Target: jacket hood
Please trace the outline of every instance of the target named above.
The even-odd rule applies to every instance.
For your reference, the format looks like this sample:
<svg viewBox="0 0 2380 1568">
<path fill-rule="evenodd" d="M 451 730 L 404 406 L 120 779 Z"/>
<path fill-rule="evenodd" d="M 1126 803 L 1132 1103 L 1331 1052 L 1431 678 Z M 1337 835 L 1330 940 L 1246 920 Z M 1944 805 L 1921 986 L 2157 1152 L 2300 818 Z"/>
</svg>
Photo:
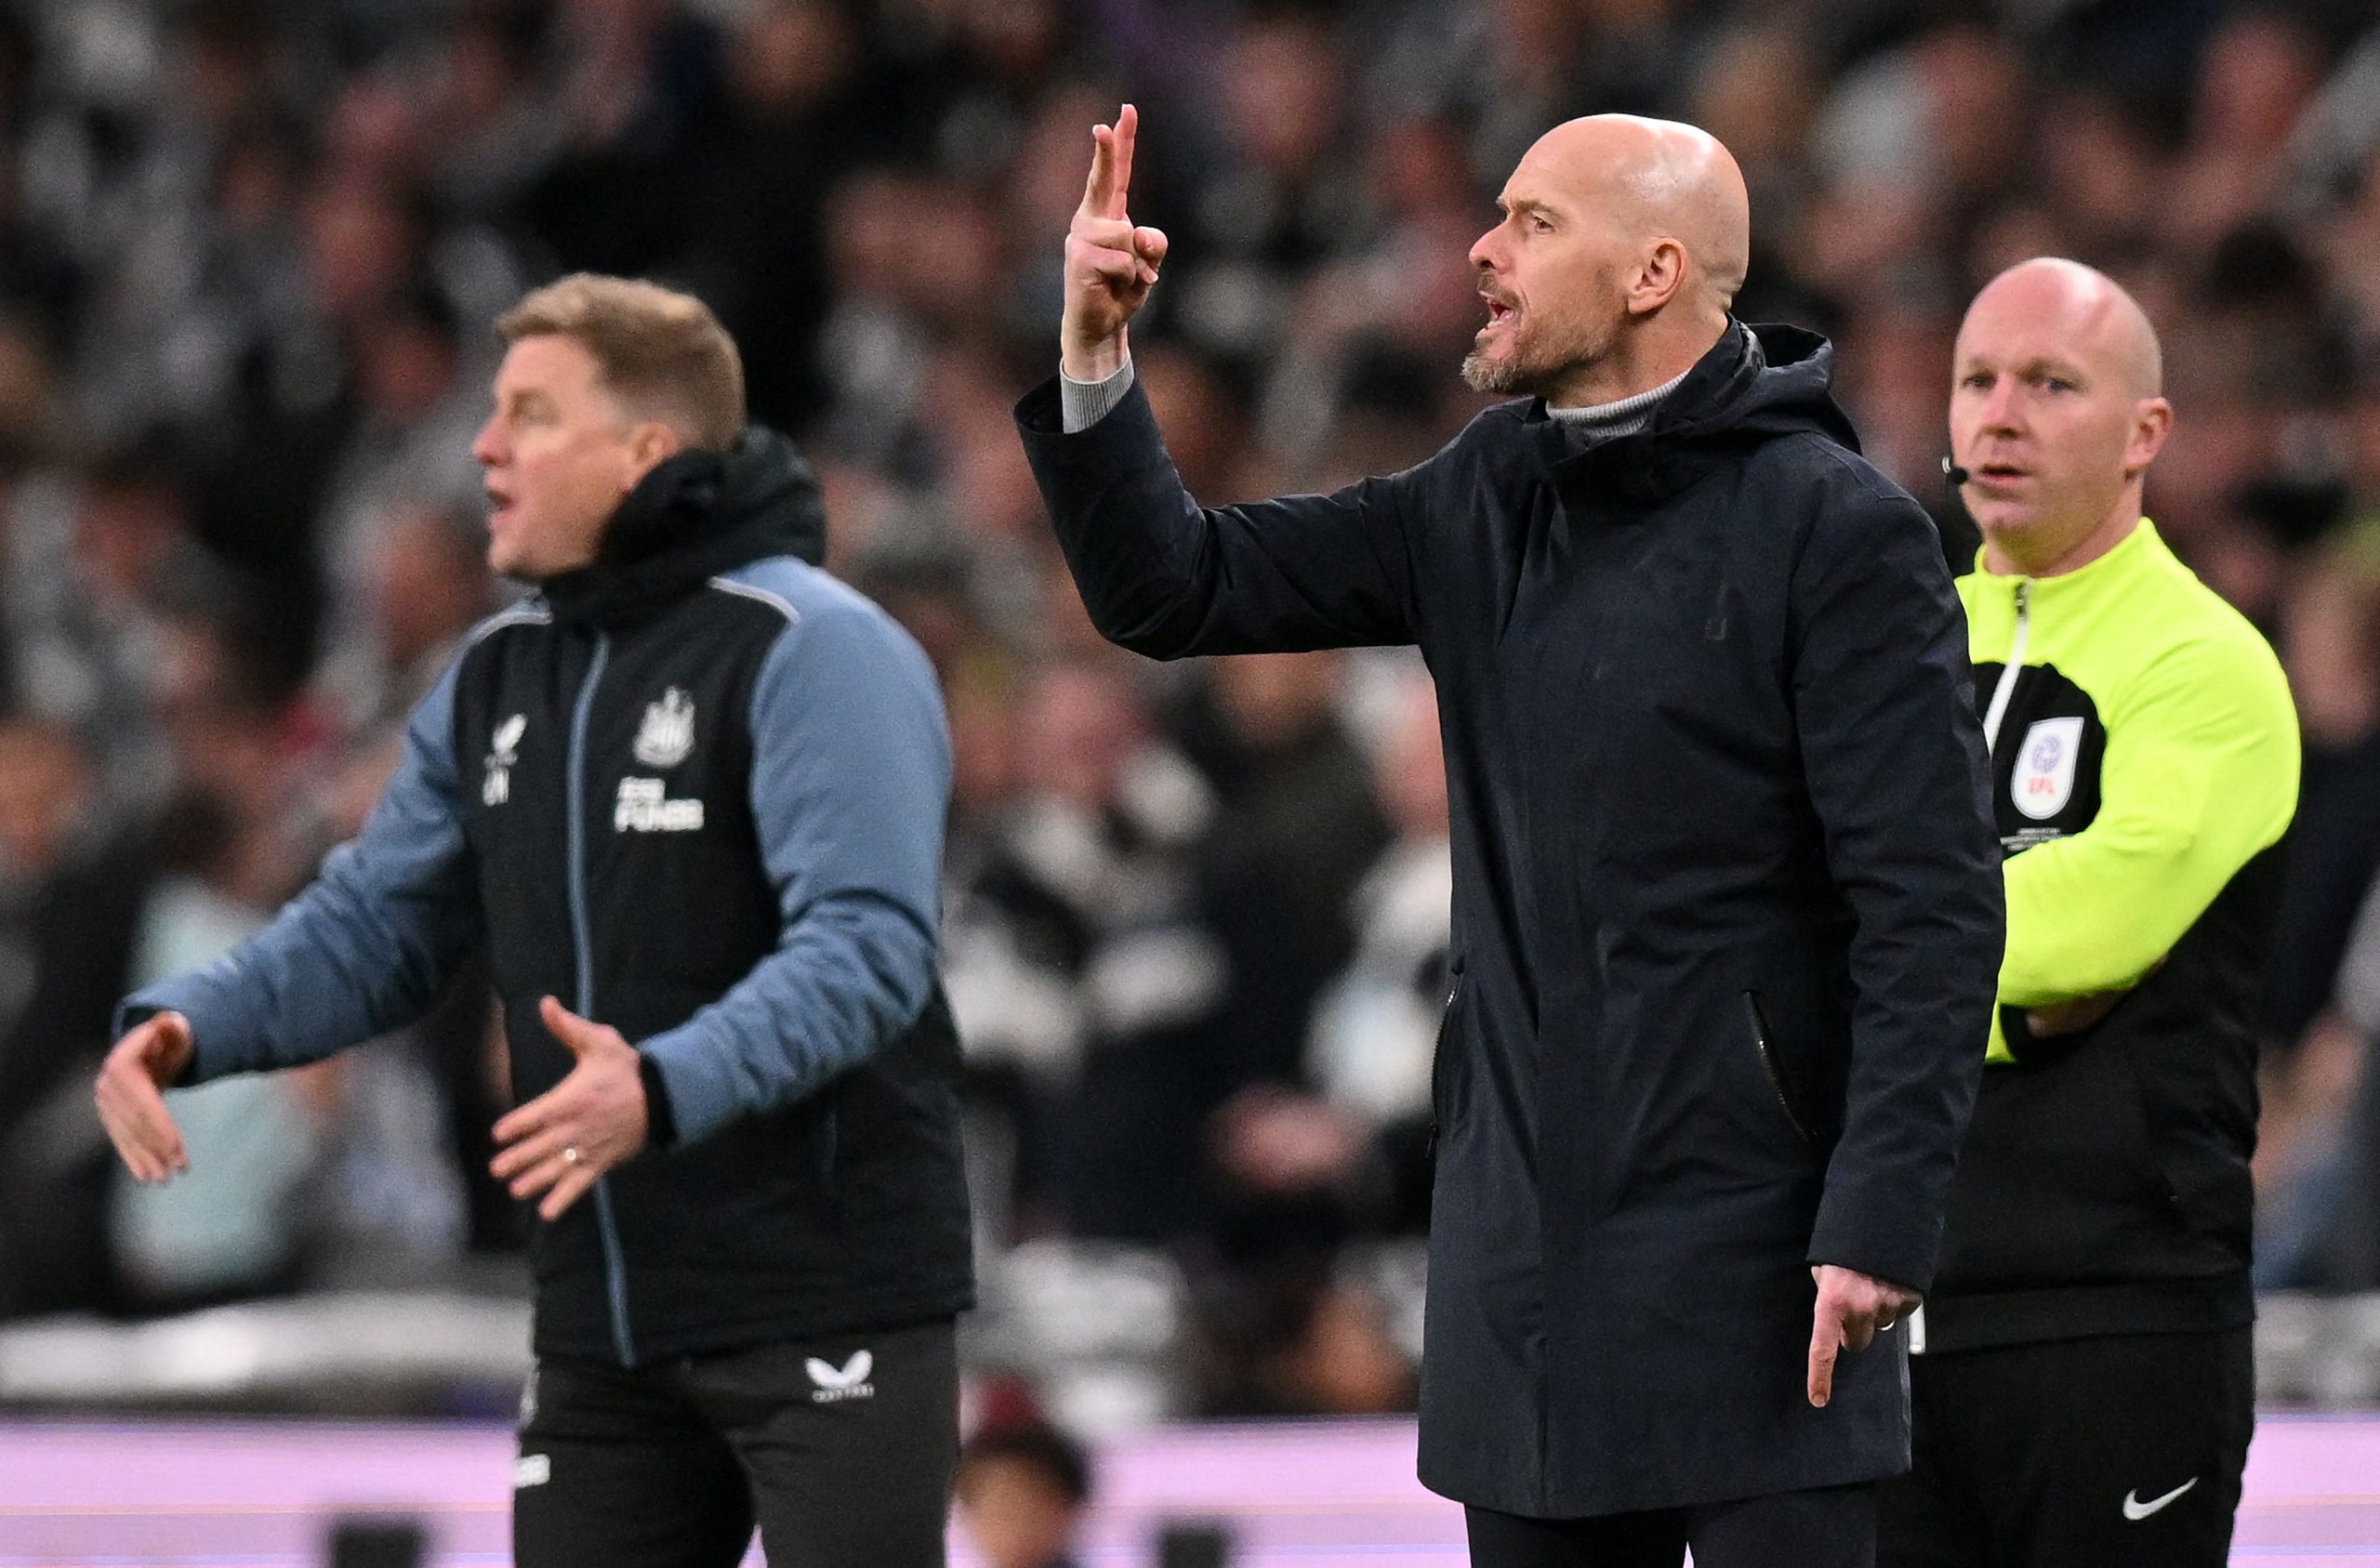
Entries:
<svg viewBox="0 0 2380 1568">
<path fill-rule="evenodd" d="M 817 565 L 825 554 L 826 522 L 822 493 L 813 471 L 788 439 L 771 428 L 749 425 L 729 451 L 685 450 L 661 462 L 627 495 L 606 526 L 594 564 L 549 578 L 539 586 L 558 618 L 632 619 L 691 591 L 714 575 L 766 557 L 790 555 Z"/>
<path fill-rule="evenodd" d="M 1744 445 L 1795 433 L 1818 433 L 1855 453 L 1859 450 L 1856 430 L 1831 395 L 1834 354 L 1831 343 L 1816 333 L 1788 324 L 1749 325 L 1731 318 L 1721 338 L 1693 367 L 1643 430 L 1579 452 L 1571 447 L 1568 433 L 1549 415 L 1542 398 L 1532 400 L 1523 415 L 1534 452 L 1550 479 L 1562 485 L 1588 473 L 1633 500 L 1653 500 L 1673 494 Z"/>
</svg>

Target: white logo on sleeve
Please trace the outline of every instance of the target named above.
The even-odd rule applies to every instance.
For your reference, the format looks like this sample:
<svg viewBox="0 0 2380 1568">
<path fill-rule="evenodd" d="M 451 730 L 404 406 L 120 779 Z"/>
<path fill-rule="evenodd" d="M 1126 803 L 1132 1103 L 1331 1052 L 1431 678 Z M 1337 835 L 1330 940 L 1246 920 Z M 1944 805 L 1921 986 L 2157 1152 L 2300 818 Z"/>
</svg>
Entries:
<svg viewBox="0 0 2380 1568">
<path fill-rule="evenodd" d="M 688 756 L 694 744 L 694 708 L 685 692 L 673 686 L 667 689 L 659 700 L 648 705 L 632 748 L 635 759 L 647 767 L 665 770 L 674 767 Z"/>
<path fill-rule="evenodd" d="M 615 810 L 615 830 L 621 833 L 687 832 L 701 830 L 705 822 L 704 802 L 699 798 L 667 798 L 665 782 L 659 779 L 628 776 L 621 779 Z"/>
<path fill-rule="evenodd" d="M 2080 716 L 2036 720 L 2028 730 L 2011 778 L 2011 798 L 2018 812 L 2036 821 L 2052 817 L 2067 804 L 2072 794 L 2084 722 Z"/>
<path fill-rule="evenodd" d="M 2122 1514 L 2127 1521 L 2137 1522 L 2146 1519 L 2165 1508 L 2195 1486 L 2199 1478 L 2194 1477 L 2172 1490 L 2146 1502 L 2139 1501 L 2136 1489 L 2127 1493 L 2122 1504 Z"/>
<path fill-rule="evenodd" d="M 551 1478 L 551 1456 L 542 1454 L 520 1456 L 516 1460 L 513 1472 L 513 1486 L 517 1490 L 546 1484 Z"/>
<path fill-rule="evenodd" d="M 810 1396 L 814 1403 L 824 1403 L 873 1398 L 875 1390 L 867 1379 L 873 1368 L 872 1352 L 862 1348 L 840 1368 L 818 1357 L 807 1358 L 805 1364 L 807 1373 L 815 1386 Z"/>
<path fill-rule="evenodd" d="M 509 772 L 518 762 L 518 747 L 526 728 L 525 715 L 515 714 L 499 724 L 492 737 L 491 749 L 486 759 L 482 793 L 483 804 L 492 807 L 505 803 L 509 798 Z"/>
</svg>

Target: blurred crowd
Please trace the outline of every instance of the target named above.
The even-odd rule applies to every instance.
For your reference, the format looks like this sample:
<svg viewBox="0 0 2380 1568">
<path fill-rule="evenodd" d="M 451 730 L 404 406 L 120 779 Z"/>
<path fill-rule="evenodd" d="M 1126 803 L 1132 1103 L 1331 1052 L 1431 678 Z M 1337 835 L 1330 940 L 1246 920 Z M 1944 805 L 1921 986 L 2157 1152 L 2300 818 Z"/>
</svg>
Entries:
<svg viewBox="0 0 2380 1568">
<path fill-rule="evenodd" d="M 1814 324 L 1838 342 L 1839 390 L 1874 459 L 1937 511 L 1962 568 L 1974 537 L 1939 476 L 1951 338 L 1966 298 L 2003 265 L 2043 252 L 2089 260 L 2134 289 L 2162 333 L 2178 428 L 2148 488 L 2163 535 L 2280 647 L 2302 710 L 2307 781 L 2268 1013 L 2261 1281 L 2272 1288 L 2380 1285 L 2380 30 L 2365 6 L 2116 0 L 0 0 L 0 1312 L 154 1312 L 287 1288 L 451 1277 L 519 1247 L 522 1219 L 484 1177 L 488 1127 L 508 1098 L 475 976 L 422 1027 L 298 1074 L 213 1086 L 180 1101 L 195 1170 L 160 1192 L 112 1173 L 87 1097 L 116 996 L 254 930 L 370 807 L 406 712 L 466 627 L 514 592 L 485 573 L 472 437 L 499 346 L 488 323 L 527 286 L 574 268 L 654 276 L 708 299 L 745 349 L 755 415 L 799 437 L 827 487 L 831 564 L 895 611 L 944 678 L 959 760 L 947 881 L 947 980 L 969 1048 L 971 1156 L 986 1255 L 1052 1238 L 1162 1249 L 1187 1281 L 1188 1408 L 1219 1412 L 1399 1409 L 1410 1400 L 1412 1333 L 1372 1262 L 1426 1222 L 1432 1048 L 1447 982 L 1447 808 L 1428 676 L 1404 651 L 1143 665 L 1097 641 L 1046 533 L 1009 408 L 1054 366 L 1060 245 L 1098 122 L 1129 96 L 1144 114 L 1132 214 L 1174 242 L 1134 354 L 1184 478 L 1210 501 L 1329 486 L 1427 456 L 1480 405 L 1454 372 L 1481 318 L 1466 253 L 1516 156 L 1555 120 L 1611 109 L 1693 119 L 1730 145 L 1751 181 L 1757 247 L 1740 314 Z"/>
</svg>

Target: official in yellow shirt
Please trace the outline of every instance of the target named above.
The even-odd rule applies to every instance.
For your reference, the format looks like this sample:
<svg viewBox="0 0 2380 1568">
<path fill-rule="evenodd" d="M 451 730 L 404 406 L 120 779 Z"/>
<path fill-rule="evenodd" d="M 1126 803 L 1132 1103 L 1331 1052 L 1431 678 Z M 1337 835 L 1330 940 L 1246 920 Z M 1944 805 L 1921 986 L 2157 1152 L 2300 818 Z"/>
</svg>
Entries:
<svg viewBox="0 0 2380 1568">
<path fill-rule="evenodd" d="M 1911 1328 L 1915 1469 L 1884 1490 L 1880 1561 L 1889 1568 L 2216 1567 L 2226 1561 L 2253 1420 L 2250 1165 L 2255 1121 L 2254 1014 L 2278 895 L 2279 848 L 2295 808 L 2300 751 L 2294 707 L 2279 664 L 2262 636 L 2174 556 L 2142 511 L 2144 477 L 2172 427 L 2156 336 L 2135 302 L 2106 276 L 2069 261 L 2038 258 L 2003 272 L 1972 304 L 1957 342 L 1951 412 L 1953 477 L 1985 539 L 1977 571 L 1960 583 L 2003 841 L 2008 929 L 1983 1086 L 1954 1183 L 1937 1282 Z"/>
</svg>

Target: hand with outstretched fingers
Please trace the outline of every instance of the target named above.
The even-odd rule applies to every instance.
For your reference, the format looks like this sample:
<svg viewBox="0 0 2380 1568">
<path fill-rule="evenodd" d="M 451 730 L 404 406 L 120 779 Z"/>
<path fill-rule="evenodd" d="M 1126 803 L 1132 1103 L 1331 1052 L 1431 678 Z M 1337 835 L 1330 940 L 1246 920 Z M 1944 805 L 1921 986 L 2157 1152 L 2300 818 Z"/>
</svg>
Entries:
<svg viewBox="0 0 2380 1568">
<path fill-rule="evenodd" d="M 178 1012 L 160 1011 L 131 1030 L 110 1051 L 95 1082 L 94 1096 L 100 1121 L 129 1172 L 139 1181 L 162 1183 L 191 1167 L 181 1135 L 164 1100 L 163 1090 L 180 1077 L 194 1052 L 194 1038 L 189 1021 Z"/>
<path fill-rule="evenodd" d="M 577 1016 L 549 995 L 541 1000 L 540 1016 L 550 1033 L 575 1057 L 575 1065 L 553 1088 L 509 1113 L 494 1126 L 499 1150 L 489 1168 L 519 1200 L 544 1194 L 537 1210 L 546 1221 L 556 1220 L 606 1172 L 629 1160 L 644 1147 L 649 1136 L 649 1113 L 641 1077 L 640 1053 L 615 1029 Z"/>
<path fill-rule="evenodd" d="M 1818 1287 L 1807 1367 L 1807 1396 L 1812 1406 L 1822 1407 L 1831 1401 L 1834 1371 L 1840 1351 L 1846 1349 L 1855 1352 L 1867 1349 L 1876 1335 L 1887 1331 L 1919 1304 L 1919 1293 L 1846 1268 L 1823 1263 L 1811 1269 Z"/>
<path fill-rule="evenodd" d="M 1102 381 L 1120 368 L 1128 353 L 1127 323 L 1145 302 L 1168 247 L 1167 236 L 1155 228 L 1133 225 L 1126 210 L 1138 125 L 1137 109 L 1125 103 L 1114 125 L 1095 125 L 1093 155 L 1084 198 L 1070 225 L 1064 251 L 1064 306 L 1061 326 L 1062 365 L 1067 375 L 1079 381 Z"/>
</svg>

